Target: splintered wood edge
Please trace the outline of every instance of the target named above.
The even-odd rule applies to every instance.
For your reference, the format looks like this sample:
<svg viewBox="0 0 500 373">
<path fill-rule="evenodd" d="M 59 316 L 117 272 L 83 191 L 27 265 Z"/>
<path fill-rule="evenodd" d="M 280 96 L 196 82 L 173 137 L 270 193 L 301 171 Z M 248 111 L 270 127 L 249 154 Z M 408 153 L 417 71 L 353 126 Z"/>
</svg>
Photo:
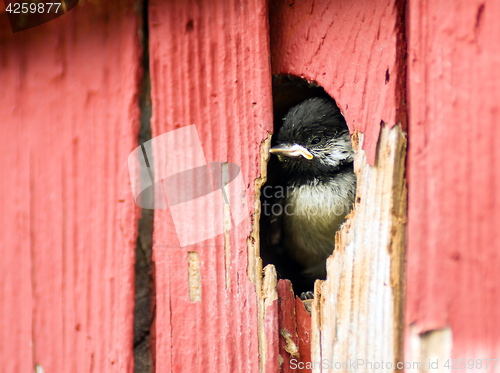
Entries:
<svg viewBox="0 0 500 373">
<path fill-rule="evenodd" d="M 320 308 L 322 293 L 321 295 L 321 290 L 324 280 L 316 280 L 314 287 L 314 296 L 312 304 L 311 321 L 311 335 L 310 340 L 311 352 L 311 362 L 322 362 L 321 339 L 321 306 Z"/>
<path fill-rule="evenodd" d="M 274 266 L 270 265 L 266 266 L 263 274 L 262 265 L 262 261 L 260 257 L 260 216 L 261 212 L 260 199 L 260 189 L 267 179 L 267 164 L 270 158 L 269 152 L 272 134 L 269 132 L 267 138 L 261 143 L 260 152 L 260 177 L 256 178 L 254 184 L 254 213 L 252 221 L 252 230 L 247 240 L 248 258 L 248 266 L 247 273 L 250 281 L 254 284 L 257 296 L 258 322 L 258 337 L 260 369 L 261 373 L 268 371 L 273 364 L 272 360 L 275 356 L 270 356 L 269 349 L 278 348 L 278 328 L 277 321 L 276 302 L 278 298 L 277 289 L 277 274 Z"/>
<path fill-rule="evenodd" d="M 395 346 L 395 361 L 403 361 L 404 347 L 404 317 L 405 295 L 406 290 L 405 285 L 405 267 L 406 245 L 407 202 L 407 189 L 405 177 L 406 153 L 407 142 L 405 134 L 402 131 L 401 126 L 398 125 L 395 131 L 397 131 L 396 146 L 396 153 L 397 157 L 395 161 L 393 176 L 392 203 L 391 209 L 393 220 L 389 250 L 391 257 L 391 286 L 393 289 L 393 310 Z"/>
<path fill-rule="evenodd" d="M 278 296 L 277 289 L 277 273 L 273 265 L 267 265 L 264 269 L 264 273 L 262 291 L 259 296 L 258 303 L 259 303 L 258 334 L 259 341 L 260 373 L 274 373 L 279 366 L 276 360 L 279 355 L 279 343 L 277 305 Z"/>
<path fill-rule="evenodd" d="M 406 137 L 399 124 L 390 128 L 386 124 L 382 125 L 377 147 L 376 158 L 374 167 L 389 171 L 384 177 L 390 176 L 391 187 L 391 207 L 391 221 L 389 245 L 385 248 L 390 256 L 390 283 L 392 290 L 393 325 L 392 332 L 394 349 L 393 354 L 395 362 L 403 360 L 404 317 L 405 269 L 406 224 L 407 214 L 407 191 L 405 178 L 406 144 Z M 342 294 L 327 294 L 332 285 L 328 283 L 336 280 L 337 286 L 342 279 L 342 267 L 336 270 L 334 264 L 343 262 L 346 247 L 357 232 L 355 223 L 356 215 L 356 205 L 366 201 L 359 201 L 359 192 L 363 185 L 358 184 L 355 205 L 342 227 L 336 234 L 336 250 L 327 260 L 327 281 L 316 281 L 314 292 L 314 301 L 312 306 L 311 355 L 313 362 L 322 361 L 323 357 L 322 334 L 323 327 L 335 332 L 337 325 L 325 325 L 329 322 L 336 322 L 337 318 L 331 318 L 325 322 L 323 312 L 336 314 L 335 310 L 321 309 L 326 306 L 324 296 L 334 296 L 337 300 L 335 305 L 345 300 Z M 362 149 L 363 135 L 356 131 L 351 137 L 354 148 L 356 152 L 355 171 L 357 175 L 361 173 L 360 167 L 372 167 L 367 163 L 365 154 Z"/>
<path fill-rule="evenodd" d="M 248 268 L 247 273 L 251 282 L 256 286 L 256 290 L 259 295 L 262 284 L 261 285 L 262 275 L 262 265 L 260 255 L 260 217 L 261 213 L 260 198 L 260 189 L 267 179 L 267 164 L 270 158 L 269 149 L 270 149 L 272 133 L 269 133 L 266 139 L 262 141 L 260 149 L 260 177 L 255 178 L 254 187 L 255 194 L 254 197 L 254 214 L 252 220 L 252 230 L 247 240 L 248 258 Z"/>
</svg>

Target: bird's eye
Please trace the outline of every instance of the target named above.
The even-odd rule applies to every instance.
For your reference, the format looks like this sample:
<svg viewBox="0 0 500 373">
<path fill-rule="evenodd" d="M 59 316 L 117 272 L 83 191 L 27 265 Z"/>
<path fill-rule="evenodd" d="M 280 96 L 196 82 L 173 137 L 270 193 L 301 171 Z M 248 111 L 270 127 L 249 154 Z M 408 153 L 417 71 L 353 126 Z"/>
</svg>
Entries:
<svg viewBox="0 0 500 373">
<path fill-rule="evenodd" d="M 316 144 L 320 143 L 321 139 L 320 137 L 316 137 L 312 139 L 311 142 L 312 145 L 316 145 Z"/>
</svg>

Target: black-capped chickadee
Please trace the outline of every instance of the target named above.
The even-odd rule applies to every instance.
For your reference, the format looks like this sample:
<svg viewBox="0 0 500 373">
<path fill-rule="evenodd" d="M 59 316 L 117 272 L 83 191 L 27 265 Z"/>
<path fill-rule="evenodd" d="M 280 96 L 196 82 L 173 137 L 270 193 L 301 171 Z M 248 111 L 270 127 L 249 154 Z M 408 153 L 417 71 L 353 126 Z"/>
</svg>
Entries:
<svg viewBox="0 0 500 373">
<path fill-rule="evenodd" d="M 316 97 L 307 99 L 289 110 L 283 120 L 283 125 L 277 137 L 277 145 L 270 149 L 271 153 L 278 156 L 283 173 L 286 178 L 286 190 L 281 201 L 283 207 L 280 211 L 282 245 L 288 254 L 304 268 L 304 275 L 317 279 L 326 277 L 326 258 L 332 254 L 335 244 L 335 234 L 344 221 L 346 216 L 352 209 L 356 191 L 356 177 L 353 170 L 354 153 L 345 119 L 332 98 Z"/>
</svg>

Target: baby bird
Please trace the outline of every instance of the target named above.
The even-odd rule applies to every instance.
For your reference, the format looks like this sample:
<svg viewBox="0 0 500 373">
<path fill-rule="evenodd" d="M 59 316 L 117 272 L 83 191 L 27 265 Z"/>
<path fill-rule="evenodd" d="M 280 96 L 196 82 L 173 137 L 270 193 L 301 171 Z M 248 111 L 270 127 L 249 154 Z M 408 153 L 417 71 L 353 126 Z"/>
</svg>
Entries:
<svg viewBox="0 0 500 373">
<path fill-rule="evenodd" d="M 332 254 L 335 244 L 335 234 L 353 207 L 356 190 L 356 177 L 353 170 L 354 153 L 345 119 L 332 98 L 316 97 L 306 100 L 289 110 L 284 119 L 283 125 L 277 137 L 277 145 L 271 148 L 270 152 L 278 156 L 283 171 L 287 178 L 287 185 L 282 212 L 282 242 L 288 254 L 305 268 L 304 275 L 315 278 L 326 278 L 326 258 Z"/>
</svg>

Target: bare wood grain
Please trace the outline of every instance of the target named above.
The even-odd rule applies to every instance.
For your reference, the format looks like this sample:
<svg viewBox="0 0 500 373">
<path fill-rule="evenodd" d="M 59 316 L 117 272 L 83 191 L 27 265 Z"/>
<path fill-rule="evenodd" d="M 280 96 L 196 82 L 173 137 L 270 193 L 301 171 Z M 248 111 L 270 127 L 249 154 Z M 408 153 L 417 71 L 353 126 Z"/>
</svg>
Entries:
<svg viewBox="0 0 500 373">
<path fill-rule="evenodd" d="M 336 237 L 336 249 L 327 262 L 328 280 L 316 284 L 316 292 L 320 294 L 318 301 L 313 304 L 313 358 L 327 363 L 326 369 L 316 366 L 313 372 L 337 372 L 346 371 L 367 372 L 374 371 L 367 363 L 389 363 L 394 367 L 397 362 L 402 360 L 402 340 L 404 281 L 404 260 L 406 209 L 406 189 L 404 173 L 406 140 L 399 125 L 394 127 L 382 126 L 374 166 L 368 165 L 365 152 L 361 148 L 363 135 L 354 140 L 357 150 L 355 161 L 355 171 L 358 177 L 357 198 L 354 210 Z M 352 361 L 365 363 L 353 366 Z"/>
</svg>

